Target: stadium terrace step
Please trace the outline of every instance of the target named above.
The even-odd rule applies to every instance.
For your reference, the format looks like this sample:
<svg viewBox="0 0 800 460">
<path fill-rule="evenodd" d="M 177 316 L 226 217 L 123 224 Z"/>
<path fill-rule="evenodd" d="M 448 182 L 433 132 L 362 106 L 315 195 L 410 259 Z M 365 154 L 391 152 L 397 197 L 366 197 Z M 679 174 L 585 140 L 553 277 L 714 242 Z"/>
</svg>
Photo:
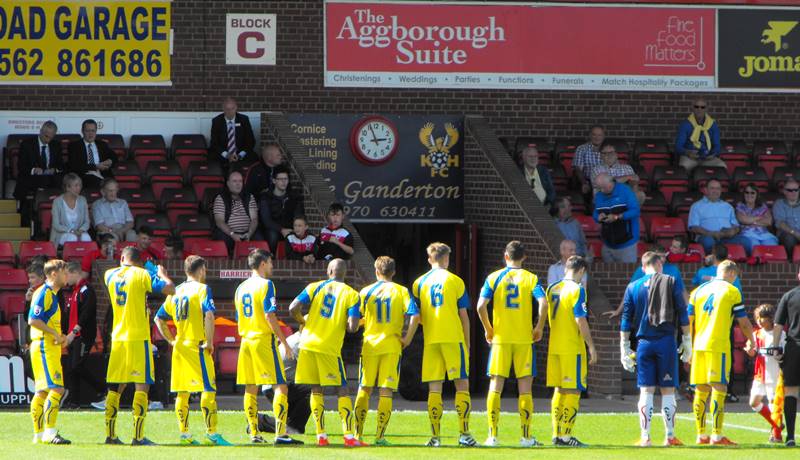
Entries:
<svg viewBox="0 0 800 460">
<path fill-rule="evenodd" d="M 14 227 L 12 228 L 4 228 L 0 229 L 0 240 L 5 241 L 25 240 L 29 240 L 31 236 L 31 232 L 29 228 L 21 227 Z"/>
<path fill-rule="evenodd" d="M 17 208 L 16 201 L 14 200 L 0 200 L 0 213 L 15 213 L 17 212 Z"/>
<path fill-rule="evenodd" d="M 20 227 L 21 218 L 20 214 L 16 213 L 0 213 L 0 227 Z"/>
</svg>

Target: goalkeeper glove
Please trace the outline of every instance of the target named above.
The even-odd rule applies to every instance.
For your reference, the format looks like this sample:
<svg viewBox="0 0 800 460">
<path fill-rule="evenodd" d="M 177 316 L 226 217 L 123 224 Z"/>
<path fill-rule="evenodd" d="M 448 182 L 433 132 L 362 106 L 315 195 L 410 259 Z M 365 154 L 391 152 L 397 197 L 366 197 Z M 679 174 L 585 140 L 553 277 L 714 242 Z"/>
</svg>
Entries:
<svg viewBox="0 0 800 460">
<path fill-rule="evenodd" d="M 621 356 L 620 360 L 622 364 L 624 369 L 629 372 L 634 372 L 635 368 L 635 354 L 630 346 L 630 340 L 622 340 L 620 343 L 620 348 Z"/>
<path fill-rule="evenodd" d="M 692 351 L 692 344 L 691 335 L 685 333 L 682 337 L 681 343 L 678 348 L 678 352 L 680 355 L 681 360 L 685 363 L 689 363 L 691 361 Z"/>
</svg>

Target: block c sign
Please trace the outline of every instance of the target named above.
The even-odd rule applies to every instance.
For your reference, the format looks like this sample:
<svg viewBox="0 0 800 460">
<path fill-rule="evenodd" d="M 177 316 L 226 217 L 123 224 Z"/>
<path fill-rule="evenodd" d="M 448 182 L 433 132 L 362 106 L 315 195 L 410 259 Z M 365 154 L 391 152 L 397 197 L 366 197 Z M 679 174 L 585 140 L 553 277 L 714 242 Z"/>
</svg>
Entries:
<svg viewBox="0 0 800 460">
<path fill-rule="evenodd" d="M 226 64 L 245 65 L 276 65 L 276 14 L 226 14 Z"/>
</svg>

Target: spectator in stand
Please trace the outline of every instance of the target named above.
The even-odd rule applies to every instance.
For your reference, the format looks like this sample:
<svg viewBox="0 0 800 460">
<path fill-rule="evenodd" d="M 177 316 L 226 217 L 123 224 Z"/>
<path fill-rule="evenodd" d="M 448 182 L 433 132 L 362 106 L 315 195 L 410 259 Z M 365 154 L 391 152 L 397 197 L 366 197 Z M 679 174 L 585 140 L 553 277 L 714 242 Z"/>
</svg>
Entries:
<svg viewBox="0 0 800 460">
<path fill-rule="evenodd" d="M 531 187 L 537 197 L 545 207 L 549 207 L 553 206 L 555 199 L 555 191 L 549 171 L 545 165 L 538 165 L 539 155 L 538 149 L 534 146 L 529 146 L 524 148 L 521 154 L 522 163 L 521 168 L 526 181 Z"/>
<path fill-rule="evenodd" d="M 338 258 L 348 260 L 354 252 L 353 245 L 353 238 L 349 231 L 342 226 L 344 217 L 344 209 L 342 205 L 338 203 L 332 203 L 329 207 L 326 218 L 328 225 L 322 228 L 318 239 L 319 247 L 317 259 L 330 260 Z"/>
<path fill-rule="evenodd" d="M 98 241 L 99 248 L 83 256 L 81 263 L 82 276 L 86 279 L 91 279 L 92 266 L 95 260 L 102 259 L 113 260 L 114 258 L 116 239 L 110 234 L 98 235 Z"/>
<path fill-rule="evenodd" d="M 164 247 L 164 252 L 163 256 L 164 260 L 185 260 L 184 251 L 184 243 L 180 238 L 176 237 L 170 237 L 166 239 Z"/>
<path fill-rule="evenodd" d="M 673 264 L 680 263 L 699 263 L 703 261 L 703 256 L 699 251 L 688 248 L 688 241 L 685 235 L 677 235 L 672 239 L 670 247 L 666 254 L 666 258 L 668 262 Z"/>
<path fill-rule="evenodd" d="M 249 117 L 237 112 L 238 107 L 236 101 L 232 98 L 226 98 L 223 103 L 223 112 L 212 119 L 209 151 L 209 161 L 218 161 L 226 168 L 232 165 L 247 166 L 256 161 L 254 149 L 255 145 L 255 139 Z"/>
<path fill-rule="evenodd" d="M 576 247 L 576 254 L 586 258 L 590 264 L 593 256 L 589 250 L 587 255 L 587 243 L 586 238 L 580 223 L 572 215 L 572 206 L 569 197 L 560 197 L 555 200 L 554 206 L 555 212 L 555 223 L 565 238 L 575 243 Z"/>
<path fill-rule="evenodd" d="M 581 191 L 584 197 L 585 203 L 589 206 L 592 201 L 593 195 L 593 189 L 591 180 L 593 168 L 602 163 L 600 152 L 600 147 L 603 143 L 605 139 L 605 128 L 601 125 L 595 125 L 590 128 L 589 140 L 590 141 L 577 147 L 573 163 L 573 167 L 581 185 Z"/>
<path fill-rule="evenodd" d="M 51 213 L 52 217 L 50 240 L 55 245 L 59 247 L 67 242 L 82 241 L 93 241 L 88 232 L 90 225 L 90 221 L 87 200 L 81 195 L 82 185 L 81 178 L 74 173 L 69 173 L 64 176 L 63 183 L 64 192 L 54 200 Z"/>
<path fill-rule="evenodd" d="M 734 209 L 730 204 L 720 199 L 722 188 L 720 182 L 712 179 L 706 185 L 704 198 L 692 204 L 689 214 L 688 223 L 689 231 L 697 235 L 697 242 L 703 245 L 705 252 L 709 253 L 714 243 L 733 243 L 743 245 L 747 251 L 749 244 L 739 233 L 740 227 Z"/>
<path fill-rule="evenodd" d="M 308 232 L 308 227 L 306 217 L 299 215 L 294 218 L 293 225 L 293 231 L 286 236 L 286 258 L 290 260 L 302 260 L 307 263 L 312 263 L 316 260 L 315 255 L 318 249 L 316 237 Z"/>
<path fill-rule="evenodd" d="M 703 99 L 698 99 L 693 102 L 693 107 L 688 118 L 680 123 L 675 144 L 675 152 L 679 157 L 679 164 L 690 173 L 696 166 L 709 167 L 726 167 L 725 162 L 719 158 L 720 150 L 720 131 L 717 123 L 707 112 L 707 102 Z"/>
<path fill-rule="evenodd" d="M 794 248 L 800 241 L 800 183 L 793 179 L 786 181 L 783 187 L 783 192 L 784 198 L 777 200 L 773 206 L 773 212 L 775 224 L 779 241 L 786 249 L 788 255 L 791 259 Z"/>
<path fill-rule="evenodd" d="M 104 180 L 114 176 L 113 169 L 118 160 L 116 155 L 106 142 L 96 139 L 98 126 L 96 120 L 88 119 L 82 123 L 81 131 L 83 135 L 82 139 L 71 142 L 68 147 L 68 167 L 69 171 L 79 175 L 88 189 L 97 189 Z"/>
<path fill-rule="evenodd" d="M 746 243 L 745 247 L 747 254 L 751 253 L 753 246 L 760 245 L 778 245 L 778 239 L 767 229 L 772 225 L 773 221 L 772 214 L 767 205 L 760 200 L 759 192 L 754 184 L 747 184 L 743 192 L 744 201 L 737 204 L 736 209 L 736 217 L 742 229 L 740 233 Z"/>
<path fill-rule="evenodd" d="M 639 190 L 639 181 L 640 179 L 631 166 L 627 164 L 619 163 L 615 146 L 611 143 L 604 141 L 600 148 L 600 151 L 602 163 L 596 166 L 592 170 L 592 182 L 599 173 L 605 173 L 612 177 L 618 183 L 627 184 L 635 194 L 640 204 L 644 202 L 645 198 L 645 194 Z M 595 186 L 595 193 L 598 191 Z"/>
<path fill-rule="evenodd" d="M 606 173 L 600 173 L 594 178 L 594 183 L 599 192 L 595 195 L 595 206 L 593 217 L 601 226 L 601 238 L 603 242 L 602 253 L 603 261 L 609 263 L 613 262 L 636 263 L 637 259 L 637 245 L 639 238 L 639 221 L 640 211 L 639 204 L 631 188 L 626 185 L 616 183 L 612 177 Z"/>
<path fill-rule="evenodd" d="M 724 243 L 716 243 L 713 247 L 706 259 L 706 265 L 697 270 L 692 280 L 693 287 L 696 287 L 717 277 L 717 267 L 720 263 L 728 258 L 728 250 Z M 739 277 L 737 276 L 733 284 L 741 291 L 741 283 Z"/>
<path fill-rule="evenodd" d="M 162 256 L 152 245 L 152 239 L 154 235 L 153 229 L 148 226 L 143 225 L 138 229 L 137 234 L 136 247 L 139 249 L 142 261 L 145 265 L 149 262 L 156 264 Z"/>
<path fill-rule="evenodd" d="M 229 252 L 233 250 L 236 241 L 263 240 L 258 231 L 258 210 L 257 199 L 250 194 L 243 190 L 243 175 L 238 171 L 230 171 L 226 181 L 226 187 L 215 199 L 213 205 L 213 213 L 215 224 L 213 239 L 224 241 L 228 248 Z"/>
<path fill-rule="evenodd" d="M 66 335 L 67 356 L 64 368 L 65 374 L 65 386 L 68 391 L 69 406 L 78 407 L 80 401 L 81 387 L 81 382 L 88 383 L 97 397 L 94 401 L 102 400 L 106 389 L 105 381 L 97 376 L 88 365 L 87 358 L 95 342 L 97 327 L 97 299 L 95 291 L 82 275 L 81 265 L 75 261 L 67 264 L 67 287 L 59 291 L 58 295 L 60 304 L 63 308 L 61 325 L 62 333 Z"/>
<path fill-rule="evenodd" d="M 20 202 L 20 208 L 23 226 L 29 225 L 33 210 L 32 201 L 27 198 L 28 194 L 34 194 L 39 188 L 57 188 L 61 186 L 62 180 L 62 172 L 64 168 L 61 152 L 61 143 L 54 138 L 57 133 L 57 125 L 52 121 L 46 121 L 40 128 L 39 135 L 25 140 L 20 144 L 18 163 L 18 175 L 13 196 Z"/>
<path fill-rule="evenodd" d="M 124 199 L 118 198 L 119 186 L 118 182 L 112 178 L 104 180 L 101 189 L 102 198 L 96 201 L 92 205 L 92 215 L 95 228 L 97 235 L 111 234 L 116 241 L 136 241 L 137 235 L 133 229 L 134 225 L 134 219 L 127 203 Z"/>
<path fill-rule="evenodd" d="M 275 175 L 278 170 L 284 170 L 288 173 L 288 168 L 282 166 L 283 162 L 283 156 L 278 144 L 271 143 L 262 144 L 260 161 L 254 165 L 248 170 L 245 185 L 245 190 L 253 196 L 258 196 L 266 190 L 273 190 L 275 185 L 274 180 Z"/>
<path fill-rule="evenodd" d="M 576 255 L 576 245 L 574 241 L 567 239 L 561 241 L 559 248 L 560 260 L 554 264 L 550 265 L 548 269 L 548 275 L 547 280 L 548 286 L 564 279 L 565 273 L 565 266 L 566 262 L 571 256 Z M 580 283 L 586 287 L 587 275 L 585 273 Z"/>
<path fill-rule="evenodd" d="M 258 211 L 262 232 L 268 242 L 270 249 L 274 254 L 277 248 L 278 241 L 287 237 L 292 231 L 293 222 L 295 216 L 304 214 L 304 207 L 302 198 L 292 194 L 289 182 L 289 172 L 287 168 L 280 167 L 275 169 L 273 176 L 270 180 L 274 183 L 272 190 L 264 190 L 259 197 Z"/>
</svg>

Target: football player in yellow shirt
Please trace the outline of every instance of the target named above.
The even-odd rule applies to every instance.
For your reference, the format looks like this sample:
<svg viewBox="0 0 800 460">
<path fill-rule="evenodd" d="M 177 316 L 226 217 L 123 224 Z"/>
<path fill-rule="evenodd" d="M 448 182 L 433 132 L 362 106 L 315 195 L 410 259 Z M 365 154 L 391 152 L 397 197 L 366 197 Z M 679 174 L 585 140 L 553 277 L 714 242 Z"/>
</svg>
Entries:
<svg viewBox="0 0 800 460">
<path fill-rule="evenodd" d="M 735 262 L 727 260 L 717 265 L 717 277 L 701 285 L 691 293 L 689 302 L 688 311 L 694 334 L 690 376 L 690 383 L 696 387 L 693 405 L 697 431 L 697 444 L 736 445 L 733 441 L 722 435 L 724 416 L 724 407 L 731 367 L 731 349 L 730 336 L 734 318 L 751 344 L 755 343 L 752 326 L 747 316 L 740 291 L 732 284 L 740 272 Z M 705 415 L 710 392 L 711 397 L 712 433 L 710 438 L 706 433 Z"/>
<path fill-rule="evenodd" d="M 487 373 L 491 378 L 487 401 L 487 413 L 489 425 L 489 434 L 484 446 L 497 446 L 498 423 L 500 414 L 501 395 L 505 380 L 509 377 L 512 364 L 517 379 L 519 396 L 518 401 L 522 435 L 520 443 L 523 448 L 540 445 L 530 431 L 533 412 L 532 381 L 536 374 L 535 349 L 533 343 L 541 339 L 541 335 L 534 335 L 534 319 L 540 311 L 544 313 L 546 309 L 545 292 L 538 283 L 538 277 L 521 267 L 525 257 L 525 248 L 520 241 L 510 241 L 504 251 L 505 268 L 492 273 L 486 278 L 477 305 L 477 311 L 484 328 L 486 340 L 491 346 Z M 491 301 L 493 308 L 493 321 L 489 321 L 488 306 Z"/>
<path fill-rule="evenodd" d="M 277 317 L 276 290 L 273 283 L 268 279 L 272 273 L 272 254 L 262 249 L 255 249 L 248 255 L 248 265 L 252 271 L 252 276 L 238 286 L 234 298 L 239 333 L 242 338 L 237 366 L 237 384 L 245 385 L 244 408 L 252 443 L 260 444 L 265 442 L 258 431 L 258 416 L 257 393 L 260 385 L 273 385 L 274 390 L 273 407 L 276 422 L 275 445 L 303 444 L 287 436 L 286 432 L 288 409 L 288 392 L 283 361 L 278 348 L 278 342 L 283 345 L 286 356 L 291 360 L 294 356 L 279 325 Z"/>
<path fill-rule="evenodd" d="M 61 310 L 56 293 L 66 284 L 66 263 L 61 260 L 50 260 L 44 264 L 45 282 L 35 290 L 31 299 L 31 305 L 28 322 L 31 328 L 30 354 L 35 386 L 35 394 L 31 401 L 31 412 L 34 428 L 33 443 L 64 444 L 71 444 L 71 441 L 60 436 L 56 428 L 56 423 L 61 400 L 64 393 L 62 364 L 61 366 L 62 345 L 67 341 L 61 330 Z"/>
<path fill-rule="evenodd" d="M 587 264 L 584 258 L 579 256 L 570 256 L 565 265 L 565 277 L 561 281 L 551 284 L 546 291 L 548 324 L 550 328 L 547 363 L 547 387 L 554 387 L 551 411 L 553 430 L 553 444 L 557 446 L 585 447 L 572 433 L 579 407 L 580 393 L 586 389 L 587 377 L 587 365 L 595 365 L 597 358 L 595 348 L 586 317 L 588 313 L 585 288 L 579 284 L 587 269 Z M 540 315 L 534 334 L 542 334 L 544 327 L 544 315 Z"/>
<path fill-rule="evenodd" d="M 327 386 L 338 387 L 338 411 L 342 420 L 345 447 L 359 447 L 367 445 L 354 437 L 352 401 L 347 394 L 347 383 L 344 364 L 341 357 L 341 352 L 345 331 L 354 332 L 358 329 L 360 316 L 359 311 L 360 299 L 357 291 L 344 283 L 347 266 L 343 259 L 332 259 L 327 268 L 328 279 L 309 284 L 292 302 L 289 309 L 291 314 L 301 327 L 300 350 L 296 367 L 295 383 L 311 385 L 310 407 L 314 418 L 318 445 L 323 446 L 329 445 L 324 423 L 324 406 L 323 389 Z M 303 317 L 302 310 L 305 305 L 309 307 L 307 318 Z"/>
<path fill-rule="evenodd" d="M 149 386 L 155 383 L 151 344 L 149 315 L 146 303 L 147 293 L 175 294 L 175 287 L 162 266 L 157 266 L 157 274 L 153 276 L 143 268 L 141 251 L 135 247 L 126 247 L 121 253 L 121 266 L 107 270 L 104 276 L 113 313 L 113 327 L 111 335 L 111 348 L 106 379 L 109 386 L 105 408 L 106 430 L 106 444 L 122 444 L 116 433 L 116 420 L 119 410 L 120 396 L 128 383 L 135 383 L 135 391 L 132 406 L 134 430 L 132 445 L 151 445 L 155 443 L 144 437 L 143 429 L 148 407 L 148 394 Z"/>
<path fill-rule="evenodd" d="M 376 439 L 374 444 L 380 446 L 390 445 L 384 436 L 392 411 L 392 397 L 398 386 L 400 370 L 401 350 L 410 344 L 419 325 L 419 311 L 407 288 L 392 282 L 395 271 L 395 260 L 386 256 L 379 256 L 374 263 L 376 282 L 360 290 L 361 310 L 365 326 L 360 367 L 360 386 L 355 403 L 356 437 L 362 439 L 364 424 L 369 407 L 369 400 L 374 386 L 379 387 L 379 396 Z M 405 317 L 409 317 L 409 324 L 405 336 L 402 335 Z"/>
<path fill-rule="evenodd" d="M 450 248 L 444 243 L 434 242 L 427 247 L 428 261 L 432 269 L 420 277 L 413 284 L 412 293 L 420 309 L 424 341 L 422 368 L 422 381 L 429 385 L 428 412 L 433 435 L 426 445 L 432 447 L 440 447 L 440 427 L 443 408 L 441 392 L 444 379 L 448 378 L 453 381 L 456 389 L 455 406 L 458 415 L 460 436 L 458 442 L 462 446 L 475 446 L 477 443 L 469 431 L 469 420 L 471 404 L 469 389 L 469 334 L 470 328 L 467 310 L 471 304 L 463 280 L 447 270 L 449 263 Z"/>
<path fill-rule="evenodd" d="M 199 256 L 191 255 L 184 260 L 184 269 L 187 279 L 175 288 L 175 294 L 168 296 L 155 317 L 155 323 L 162 335 L 172 346 L 171 392 L 176 392 L 175 409 L 179 424 L 180 433 L 180 444 L 185 445 L 199 445 L 188 430 L 189 398 L 191 392 L 202 392 L 200 404 L 206 426 L 206 443 L 214 445 L 228 446 L 232 445 L 217 432 L 217 412 L 215 370 L 213 361 L 214 319 L 215 307 L 210 288 L 206 284 L 206 260 Z M 167 323 L 171 318 L 174 322 L 177 333 L 174 337 Z"/>
</svg>

